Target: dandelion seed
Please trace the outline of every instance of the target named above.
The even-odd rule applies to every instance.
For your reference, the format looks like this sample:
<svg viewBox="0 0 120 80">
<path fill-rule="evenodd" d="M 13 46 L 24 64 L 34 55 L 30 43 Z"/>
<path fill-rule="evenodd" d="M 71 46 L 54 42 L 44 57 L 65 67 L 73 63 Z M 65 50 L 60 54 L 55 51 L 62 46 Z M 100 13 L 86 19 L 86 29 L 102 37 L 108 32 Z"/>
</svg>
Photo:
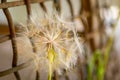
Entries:
<svg viewBox="0 0 120 80">
<path fill-rule="evenodd" d="M 73 23 L 68 23 L 64 21 L 57 16 L 51 17 L 51 18 L 47 16 L 45 19 L 35 19 L 34 16 L 31 16 L 32 22 L 28 24 L 26 25 L 28 26 L 22 25 L 21 25 L 24 29 L 24 30 L 21 34 L 30 38 L 34 43 L 37 49 L 37 58 L 39 58 L 37 62 L 37 64 L 40 64 L 41 66 L 45 64 L 48 64 L 49 70 L 48 69 L 49 73 L 48 79 L 51 80 L 52 74 L 54 70 L 67 69 L 68 69 L 75 65 L 77 61 L 78 57 L 81 57 L 82 51 L 83 51 L 80 39 L 80 36 L 77 36 L 77 31 L 76 33 L 75 26 L 74 27 Z M 46 62 L 46 63 L 42 63 L 42 59 L 44 59 L 44 62 Z"/>
</svg>

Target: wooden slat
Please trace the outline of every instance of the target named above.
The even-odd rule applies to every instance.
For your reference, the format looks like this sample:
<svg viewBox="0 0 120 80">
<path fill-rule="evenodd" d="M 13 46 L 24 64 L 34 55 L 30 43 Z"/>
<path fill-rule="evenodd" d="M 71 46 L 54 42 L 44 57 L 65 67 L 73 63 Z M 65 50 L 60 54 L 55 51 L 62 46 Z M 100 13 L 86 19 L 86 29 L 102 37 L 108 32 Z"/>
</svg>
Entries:
<svg viewBox="0 0 120 80">
<path fill-rule="evenodd" d="M 9 74 L 13 73 L 20 70 L 30 66 L 33 62 L 35 60 L 32 59 L 28 60 L 28 61 L 17 66 L 13 68 L 8 69 L 4 71 L 1 71 L 0 73 L 0 77 L 5 76 Z"/>
<path fill-rule="evenodd" d="M 8 24 L 10 33 L 10 37 L 13 50 L 13 54 L 12 67 L 16 67 L 17 66 L 18 56 L 17 46 L 16 39 L 15 27 L 14 26 L 13 20 L 9 11 L 8 8 L 4 8 L 3 11 L 6 17 Z M 17 80 L 21 80 L 21 78 L 18 72 L 19 71 L 15 72 L 14 73 L 14 74 Z M 2 3 L 6 3 L 8 1 L 6 0 L 1 0 Z"/>
<path fill-rule="evenodd" d="M 12 1 L 14 2 L 9 2 L 1 3 L 0 5 L 0 9 L 13 7 L 25 5 L 25 2 L 23 1 Z M 49 0 L 30 0 L 30 3 L 40 3 L 46 1 L 51 1 Z"/>
</svg>

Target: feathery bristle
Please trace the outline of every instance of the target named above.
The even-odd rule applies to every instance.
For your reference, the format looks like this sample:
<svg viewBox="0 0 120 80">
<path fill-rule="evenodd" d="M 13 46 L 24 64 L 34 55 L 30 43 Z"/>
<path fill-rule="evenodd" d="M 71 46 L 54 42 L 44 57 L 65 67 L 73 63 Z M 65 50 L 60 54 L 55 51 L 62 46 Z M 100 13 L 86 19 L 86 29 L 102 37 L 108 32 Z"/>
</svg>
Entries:
<svg viewBox="0 0 120 80">
<path fill-rule="evenodd" d="M 51 73 L 55 70 L 66 69 L 68 69 L 75 65 L 77 61 L 78 57 L 80 57 L 82 56 L 83 48 L 82 44 L 80 40 L 80 36 L 77 35 L 76 29 L 73 23 L 63 21 L 59 16 L 53 15 L 55 16 L 51 17 L 48 16 L 45 18 L 44 19 L 34 18 L 34 16 L 31 16 L 31 23 L 29 23 L 26 25 L 21 25 L 24 30 L 20 33 L 23 35 L 31 39 L 33 43 L 34 43 L 37 50 L 36 54 L 35 55 L 40 59 L 37 59 L 36 63 L 39 64 L 41 68 L 47 66 L 52 66 L 49 69 L 53 71 L 49 73 Z M 43 65 L 46 64 L 48 65 Z"/>
</svg>

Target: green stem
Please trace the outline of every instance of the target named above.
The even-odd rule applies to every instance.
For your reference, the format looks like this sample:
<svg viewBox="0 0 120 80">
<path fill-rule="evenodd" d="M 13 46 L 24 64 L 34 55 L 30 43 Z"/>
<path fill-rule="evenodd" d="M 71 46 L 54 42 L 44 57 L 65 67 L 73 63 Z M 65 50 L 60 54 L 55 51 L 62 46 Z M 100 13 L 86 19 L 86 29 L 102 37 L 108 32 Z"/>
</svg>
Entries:
<svg viewBox="0 0 120 80">
<path fill-rule="evenodd" d="M 52 67 L 50 62 L 49 67 L 49 71 L 48 76 L 48 80 L 52 80 Z"/>
</svg>

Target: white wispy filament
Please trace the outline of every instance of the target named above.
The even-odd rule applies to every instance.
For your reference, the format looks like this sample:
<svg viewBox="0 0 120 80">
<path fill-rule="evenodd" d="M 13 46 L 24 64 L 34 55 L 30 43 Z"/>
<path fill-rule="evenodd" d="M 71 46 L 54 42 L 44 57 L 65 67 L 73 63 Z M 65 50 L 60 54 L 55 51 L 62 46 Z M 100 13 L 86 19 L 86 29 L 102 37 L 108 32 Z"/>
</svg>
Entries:
<svg viewBox="0 0 120 80">
<path fill-rule="evenodd" d="M 68 69 L 72 67 L 76 64 L 78 57 L 79 57 L 83 56 L 81 55 L 83 50 L 82 48 L 83 46 L 81 45 L 80 36 L 77 35 L 76 29 L 73 23 L 68 23 L 61 20 L 58 16 L 48 17 L 48 16 L 44 19 L 34 18 L 34 16 L 31 16 L 31 22 L 26 25 L 21 25 L 23 31 L 19 34 L 21 34 L 29 38 L 34 44 L 33 48 L 34 46 L 36 49 L 36 53 L 37 57 L 35 58 L 39 58 L 37 62 L 37 64 L 40 64 L 40 67 L 44 67 L 47 66 L 49 70 L 48 70 L 50 74 L 49 77 L 50 77 L 53 71 L 56 70 L 64 69 Z"/>
</svg>

